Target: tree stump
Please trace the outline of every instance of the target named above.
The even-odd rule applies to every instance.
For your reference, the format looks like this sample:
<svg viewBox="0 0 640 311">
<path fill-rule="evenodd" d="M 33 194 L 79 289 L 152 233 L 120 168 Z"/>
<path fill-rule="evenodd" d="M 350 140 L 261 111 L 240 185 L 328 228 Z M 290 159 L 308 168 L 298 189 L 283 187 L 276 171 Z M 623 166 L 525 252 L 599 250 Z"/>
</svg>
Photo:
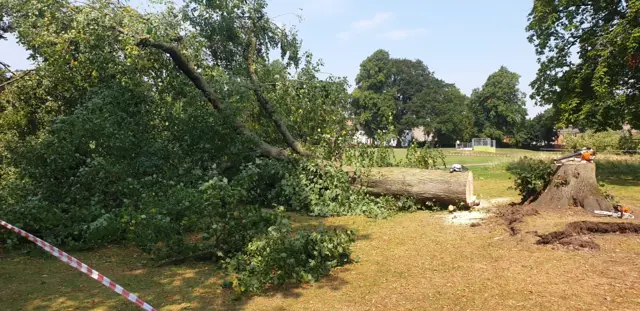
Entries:
<svg viewBox="0 0 640 311">
<path fill-rule="evenodd" d="M 431 202 L 444 205 L 456 205 L 461 203 L 464 206 L 472 206 L 476 203 L 473 193 L 473 175 L 471 171 L 450 173 L 449 171 L 419 169 L 415 168 L 390 167 L 382 167 L 378 168 L 372 168 L 370 173 L 358 186 L 362 186 L 366 192 L 372 195 L 376 195 L 405 196 L 410 197 L 420 203 Z M 342 169 L 352 174 L 353 168 L 347 167 Z"/>
<path fill-rule="evenodd" d="M 567 162 L 558 167 L 548 187 L 532 205 L 538 208 L 566 208 L 570 206 L 581 207 L 588 211 L 592 212 L 596 210 L 610 211 L 614 211 L 613 204 L 605 198 L 600 188 L 596 178 L 596 167 L 595 163 L 589 162 Z"/>
</svg>

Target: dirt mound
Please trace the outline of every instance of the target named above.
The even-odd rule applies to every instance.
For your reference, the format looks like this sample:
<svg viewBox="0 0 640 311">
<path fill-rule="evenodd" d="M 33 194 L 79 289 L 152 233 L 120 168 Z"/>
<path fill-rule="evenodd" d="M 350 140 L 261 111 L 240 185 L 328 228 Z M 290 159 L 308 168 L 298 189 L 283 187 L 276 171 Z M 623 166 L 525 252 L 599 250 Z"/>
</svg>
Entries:
<svg viewBox="0 0 640 311">
<path fill-rule="evenodd" d="M 587 234 L 602 234 L 619 233 L 623 234 L 630 233 L 640 234 L 640 224 L 633 223 L 613 222 L 602 222 L 580 221 L 567 224 L 564 230 L 541 235 L 535 234 L 539 239 L 535 244 L 542 245 L 561 245 L 571 248 L 595 250 L 599 250 L 600 246 L 591 239 Z"/>
<path fill-rule="evenodd" d="M 533 216 L 539 214 L 538 210 L 529 205 L 521 206 L 523 205 L 510 205 L 497 209 L 496 216 L 502 220 L 506 226 L 509 231 L 511 235 L 517 235 L 520 231 L 517 227 L 518 224 L 522 222 L 523 218 L 527 216 Z"/>
</svg>

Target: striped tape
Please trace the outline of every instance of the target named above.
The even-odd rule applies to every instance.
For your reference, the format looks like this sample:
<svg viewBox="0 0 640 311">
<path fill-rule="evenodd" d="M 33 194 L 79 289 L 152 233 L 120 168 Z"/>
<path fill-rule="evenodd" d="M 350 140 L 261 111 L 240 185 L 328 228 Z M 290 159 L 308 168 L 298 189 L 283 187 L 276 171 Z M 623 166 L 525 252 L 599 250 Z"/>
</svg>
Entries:
<svg viewBox="0 0 640 311">
<path fill-rule="evenodd" d="M 157 311 L 153 307 L 140 299 L 135 295 L 126 290 L 122 287 L 80 261 L 46 242 L 12 225 L 0 220 L 0 225 L 24 237 L 33 242 L 46 251 L 65 263 L 82 272 L 116 292 L 137 305 L 144 310 L 149 311 Z"/>
</svg>

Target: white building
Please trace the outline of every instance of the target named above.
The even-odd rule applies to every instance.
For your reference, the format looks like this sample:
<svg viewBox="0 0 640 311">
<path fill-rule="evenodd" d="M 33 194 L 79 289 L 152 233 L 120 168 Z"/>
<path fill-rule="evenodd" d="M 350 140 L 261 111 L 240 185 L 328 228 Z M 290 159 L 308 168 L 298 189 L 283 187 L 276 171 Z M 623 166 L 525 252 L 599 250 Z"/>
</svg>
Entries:
<svg viewBox="0 0 640 311">
<path fill-rule="evenodd" d="M 428 135 L 425 134 L 424 127 L 416 127 L 410 131 L 406 131 L 402 137 L 398 138 L 392 138 L 387 142 L 382 145 L 391 146 L 396 146 L 399 138 L 400 140 L 400 145 L 407 148 L 413 139 L 420 142 L 427 141 L 431 141 L 435 140 L 435 135 L 432 133 Z M 377 145 L 381 144 L 379 141 L 374 141 L 372 138 L 368 137 L 364 131 L 360 129 L 356 133 L 354 137 L 354 143 L 373 145 L 373 144 Z M 349 125 L 352 125 L 352 121 L 350 121 Z"/>
</svg>

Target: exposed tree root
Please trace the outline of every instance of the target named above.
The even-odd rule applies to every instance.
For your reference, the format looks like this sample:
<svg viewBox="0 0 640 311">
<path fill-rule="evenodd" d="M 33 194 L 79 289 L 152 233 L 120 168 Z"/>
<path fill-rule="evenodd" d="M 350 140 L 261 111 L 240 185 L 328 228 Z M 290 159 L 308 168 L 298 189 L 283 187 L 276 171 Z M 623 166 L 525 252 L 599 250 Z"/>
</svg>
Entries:
<svg viewBox="0 0 640 311">
<path fill-rule="evenodd" d="M 587 234 L 630 233 L 640 234 L 640 224 L 632 223 L 606 222 L 578 221 L 567 224 L 564 230 L 553 232 L 546 234 L 535 234 L 539 239 L 535 244 L 542 245 L 560 245 L 575 249 L 599 250 L 600 246 L 591 239 Z"/>
<path fill-rule="evenodd" d="M 516 226 L 521 223 L 524 217 L 529 216 L 533 216 L 539 214 L 538 210 L 528 205 L 523 206 L 519 205 L 511 205 L 498 209 L 496 214 L 504 223 L 512 236 L 520 233 L 520 231 Z"/>
</svg>

